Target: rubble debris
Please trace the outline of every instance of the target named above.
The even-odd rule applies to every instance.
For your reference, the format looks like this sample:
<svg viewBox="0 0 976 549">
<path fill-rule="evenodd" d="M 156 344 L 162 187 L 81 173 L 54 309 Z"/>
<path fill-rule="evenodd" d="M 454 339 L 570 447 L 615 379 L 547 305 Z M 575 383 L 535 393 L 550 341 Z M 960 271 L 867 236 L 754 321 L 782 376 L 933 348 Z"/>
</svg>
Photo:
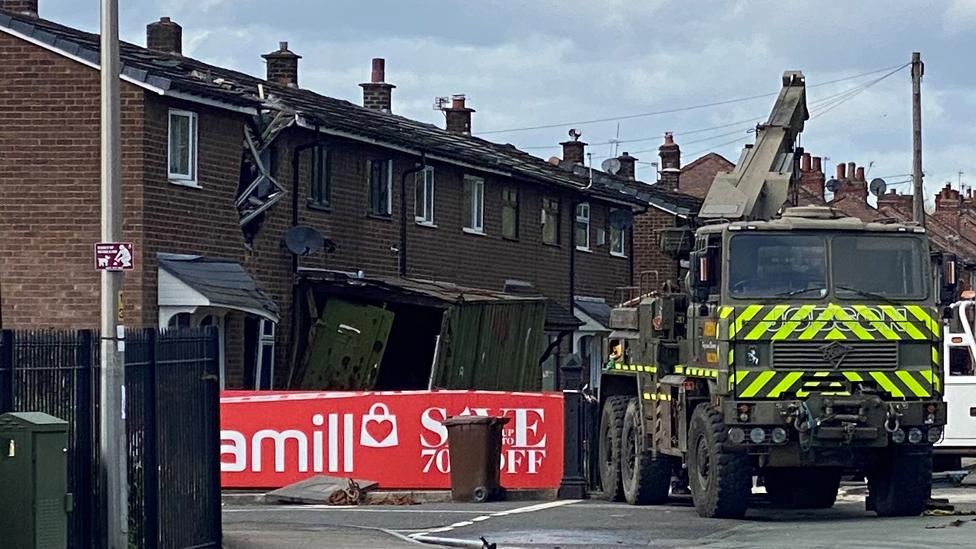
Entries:
<svg viewBox="0 0 976 549">
<path fill-rule="evenodd" d="M 378 482 L 369 480 L 355 479 L 349 479 L 342 477 L 331 477 L 322 475 L 312 477 L 270 492 L 265 497 L 266 501 L 284 503 L 307 504 L 332 504 L 333 495 L 340 491 L 344 491 L 346 500 L 359 501 L 365 493 L 378 487 Z"/>
</svg>

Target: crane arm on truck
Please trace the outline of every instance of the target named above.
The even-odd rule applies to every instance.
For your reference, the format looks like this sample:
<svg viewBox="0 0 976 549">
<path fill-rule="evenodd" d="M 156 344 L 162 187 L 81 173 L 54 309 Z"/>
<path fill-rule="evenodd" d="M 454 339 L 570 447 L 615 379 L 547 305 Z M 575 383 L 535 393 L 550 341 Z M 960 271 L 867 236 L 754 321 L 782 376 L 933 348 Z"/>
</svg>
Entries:
<svg viewBox="0 0 976 549">
<path fill-rule="evenodd" d="M 737 165 L 731 172 L 718 174 L 712 184 L 699 214 L 700 219 L 749 220 L 765 220 L 773 218 L 786 202 L 797 179 L 794 144 L 802 131 L 804 123 L 809 117 L 806 102 L 804 75 L 798 71 L 786 71 L 783 76 L 783 85 L 766 124 L 758 126 L 755 144 L 746 146 Z"/>
</svg>

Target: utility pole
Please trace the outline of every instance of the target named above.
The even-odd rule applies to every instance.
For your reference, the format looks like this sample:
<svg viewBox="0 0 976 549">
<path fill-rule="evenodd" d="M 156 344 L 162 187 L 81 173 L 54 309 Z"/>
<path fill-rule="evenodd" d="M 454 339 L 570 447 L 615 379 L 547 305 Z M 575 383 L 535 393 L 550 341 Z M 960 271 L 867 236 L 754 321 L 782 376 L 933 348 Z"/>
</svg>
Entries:
<svg viewBox="0 0 976 549">
<path fill-rule="evenodd" d="M 110 549 L 128 549 L 128 502 L 126 433 L 124 411 L 124 329 L 118 324 L 118 308 L 123 272 L 101 271 L 100 424 L 99 453 L 100 458 L 99 473 L 103 492 L 106 547 Z M 122 229 L 120 107 L 120 69 L 118 27 L 118 0 L 101 0 L 100 68 L 101 88 L 101 242 L 120 242 Z"/>
<path fill-rule="evenodd" d="M 912 52 L 911 71 L 913 90 L 912 102 L 913 118 L 913 220 L 925 227 L 924 195 L 922 164 L 921 127 L 921 80 L 924 73 L 924 65 L 921 60 L 919 52 Z"/>
</svg>

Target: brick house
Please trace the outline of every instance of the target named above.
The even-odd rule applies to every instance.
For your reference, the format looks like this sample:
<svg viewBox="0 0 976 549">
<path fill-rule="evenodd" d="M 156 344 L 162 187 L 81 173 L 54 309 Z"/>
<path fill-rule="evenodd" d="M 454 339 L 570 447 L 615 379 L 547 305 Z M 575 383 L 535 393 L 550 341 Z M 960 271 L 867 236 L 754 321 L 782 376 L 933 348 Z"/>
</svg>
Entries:
<svg viewBox="0 0 976 549">
<path fill-rule="evenodd" d="M 571 310 L 576 296 L 612 300 L 616 288 L 634 285 L 634 233 L 626 220 L 646 209 L 674 208 L 676 194 L 650 189 L 626 176 L 591 175 L 582 170 L 582 146 L 567 142 L 562 165 L 554 165 L 515 149 L 470 136 L 473 111 L 459 95 L 444 107 L 445 129 L 393 114 L 392 92 L 382 60 L 375 60 L 370 80 L 363 84 L 363 106 L 316 94 L 299 86 L 299 57 L 284 44 L 266 55 L 268 78 L 258 78 L 182 56 L 181 27 L 166 17 L 147 26 L 147 47 L 122 43 L 122 128 L 124 236 L 136 246 L 135 270 L 125 275 L 124 320 L 127 326 L 218 326 L 222 339 L 223 384 L 237 389 L 288 385 L 310 319 L 303 317 L 320 306 L 306 287 L 355 293 L 367 285 L 398 288 L 396 279 L 423 280 L 428 292 L 451 290 L 461 300 L 467 288 L 542 294 L 548 301 L 546 331 L 557 342 L 579 323 L 558 310 Z M 99 234 L 99 105 L 98 36 L 37 18 L 37 1 L 0 0 L 0 228 L 0 323 L 4 328 L 69 329 L 94 326 L 98 315 L 98 281 L 90 251 Z M 291 253 L 284 239 L 295 226 L 317 252 L 304 256 Z"/>
</svg>

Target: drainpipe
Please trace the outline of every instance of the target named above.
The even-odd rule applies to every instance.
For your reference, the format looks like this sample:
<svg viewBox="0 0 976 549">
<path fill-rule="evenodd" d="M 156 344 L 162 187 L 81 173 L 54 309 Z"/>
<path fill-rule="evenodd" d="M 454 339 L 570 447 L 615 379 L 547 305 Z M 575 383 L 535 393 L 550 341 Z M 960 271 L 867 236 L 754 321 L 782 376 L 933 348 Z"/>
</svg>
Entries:
<svg viewBox="0 0 976 549">
<path fill-rule="evenodd" d="M 425 151 L 421 151 L 421 155 L 420 164 L 404 171 L 401 177 L 400 190 L 400 240 L 398 254 L 398 270 L 400 278 L 405 278 L 407 274 L 407 204 L 407 178 L 426 169 L 427 168 Z"/>
</svg>

